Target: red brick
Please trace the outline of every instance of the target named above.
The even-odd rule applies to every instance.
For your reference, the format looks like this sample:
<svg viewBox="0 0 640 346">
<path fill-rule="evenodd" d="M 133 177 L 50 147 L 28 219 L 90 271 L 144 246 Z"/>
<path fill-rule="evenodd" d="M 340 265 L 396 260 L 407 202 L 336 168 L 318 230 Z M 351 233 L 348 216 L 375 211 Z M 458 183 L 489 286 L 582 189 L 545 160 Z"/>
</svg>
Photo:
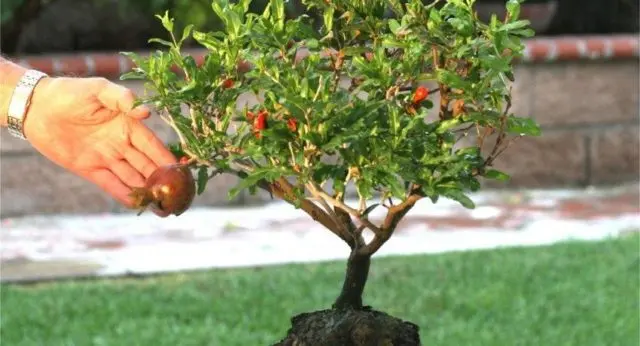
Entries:
<svg viewBox="0 0 640 346">
<path fill-rule="evenodd" d="M 45 56 L 40 58 L 30 58 L 23 60 L 28 66 L 30 68 L 35 69 L 48 74 L 53 74 L 54 70 L 53 60 L 49 57 Z"/>
<path fill-rule="evenodd" d="M 85 57 L 81 55 L 75 56 L 70 56 L 57 59 L 59 68 L 56 74 L 67 76 L 78 76 L 82 77 L 87 75 L 89 71 L 88 67 L 86 63 Z"/>
<path fill-rule="evenodd" d="M 117 78 L 120 74 L 126 72 L 124 71 L 121 72 L 119 56 L 114 54 L 108 54 L 100 55 L 96 54 L 89 57 L 93 60 L 94 66 L 94 74 L 98 76 L 103 76 L 106 78 Z"/>
</svg>

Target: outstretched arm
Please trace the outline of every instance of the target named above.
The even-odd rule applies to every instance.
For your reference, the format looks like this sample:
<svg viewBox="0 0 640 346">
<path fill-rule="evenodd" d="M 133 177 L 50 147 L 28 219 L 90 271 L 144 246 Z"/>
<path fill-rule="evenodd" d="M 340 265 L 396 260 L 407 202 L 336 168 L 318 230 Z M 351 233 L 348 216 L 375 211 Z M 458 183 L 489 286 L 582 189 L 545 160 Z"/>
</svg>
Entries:
<svg viewBox="0 0 640 346">
<path fill-rule="evenodd" d="M 87 78 L 45 77 L 38 80 L 34 88 L 26 87 L 20 92 L 14 92 L 29 70 L 0 57 L 0 126 L 7 127 L 10 119 L 14 125 L 17 117 L 23 117 L 21 132 L 35 149 L 53 162 L 75 174 L 92 182 L 126 206 L 132 207 L 133 200 L 129 195 L 134 187 L 143 186 L 145 181 L 158 166 L 175 163 L 176 159 L 163 143 L 141 120 L 150 117 L 150 110 L 144 107 L 134 107 L 135 96 L 132 90 L 103 78 Z M 11 102 L 18 106 L 9 112 Z"/>
</svg>

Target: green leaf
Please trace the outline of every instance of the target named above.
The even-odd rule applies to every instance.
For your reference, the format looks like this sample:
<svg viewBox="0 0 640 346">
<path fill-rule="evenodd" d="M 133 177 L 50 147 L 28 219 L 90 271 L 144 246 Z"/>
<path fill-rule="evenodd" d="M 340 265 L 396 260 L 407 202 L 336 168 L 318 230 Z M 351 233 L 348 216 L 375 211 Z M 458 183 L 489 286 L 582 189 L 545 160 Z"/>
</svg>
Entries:
<svg viewBox="0 0 640 346">
<path fill-rule="evenodd" d="M 451 71 L 443 69 L 437 69 L 437 77 L 440 82 L 452 88 L 462 89 L 465 90 L 468 88 L 468 84 L 462 78 L 462 77 Z"/>
<path fill-rule="evenodd" d="M 512 115 L 507 118 L 507 131 L 511 133 L 516 133 L 521 135 L 536 136 L 541 136 L 541 130 L 539 126 L 534 119 L 530 118 L 516 117 Z"/>
<path fill-rule="evenodd" d="M 175 45 L 171 42 L 158 38 L 152 38 L 148 40 L 148 43 L 158 43 L 165 46 L 172 47 Z"/>
<path fill-rule="evenodd" d="M 369 214 L 377 207 L 381 204 L 379 203 L 375 203 L 369 206 L 362 212 L 361 217 L 365 217 Z"/>
<path fill-rule="evenodd" d="M 335 179 L 339 180 L 343 179 L 346 175 L 346 171 L 343 167 L 335 165 L 328 164 L 321 162 L 315 166 L 312 174 L 312 178 L 316 181 L 324 181 L 330 179 Z"/>
<path fill-rule="evenodd" d="M 475 204 L 471 198 L 470 198 L 460 190 L 458 189 L 447 189 L 441 194 L 443 195 L 448 198 L 449 198 L 458 202 L 464 207 L 468 209 L 475 209 Z"/>
<path fill-rule="evenodd" d="M 509 71 L 510 70 L 510 66 L 509 61 L 508 59 L 497 56 L 486 56 L 481 59 L 483 65 L 492 70 L 495 72 Z"/>
<path fill-rule="evenodd" d="M 169 32 L 173 32 L 173 18 L 170 18 L 169 16 L 169 12 L 170 11 L 166 10 L 163 16 L 157 15 L 156 16 L 161 22 L 164 28 Z"/>
<path fill-rule="evenodd" d="M 464 36 L 471 36 L 473 33 L 473 27 L 471 23 L 467 21 L 463 20 L 459 18 L 450 18 L 449 20 L 448 18 L 448 23 L 452 25 L 458 33 Z"/>
<path fill-rule="evenodd" d="M 407 43 L 405 41 L 396 39 L 388 38 L 384 38 L 382 41 L 382 47 L 387 48 L 405 48 L 407 47 Z"/>
<path fill-rule="evenodd" d="M 205 191 L 206 186 L 209 179 L 208 171 L 206 166 L 204 166 L 199 168 L 198 172 L 197 181 L 197 194 L 200 195 Z"/>
<path fill-rule="evenodd" d="M 512 20 L 519 18 L 520 12 L 520 4 L 518 0 L 508 0 L 506 4 L 507 13 Z"/>
<path fill-rule="evenodd" d="M 480 190 L 481 186 L 480 182 L 474 177 L 472 177 L 467 180 L 464 180 L 463 182 L 463 186 L 466 186 L 469 190 L 473 192 L 478 192 L 476 191 Z"/>
<path fill-rule="evenodd" d="M 143 72 L 137 71 L 131 71 L 123 74 L 118 78 L 121 80 L 143 80 L 147 78 L 145 74 Z"/>
<path fill-rule="evenodd" d="M 191 79 L 190 81 L 177 91 L 180 94 L 190 91 L 194 89 L 198 86 L 198 81 L 195 79 Z"/>
<path fill-rule="evenodd" d="M 222 45 L 221 41 L 213 35 L 214 34 L 195 31 L 193 33 L 193 38 L 200 44 L 206 48 L 211 51 L 217 51 Z"/>
<path fill-rule="evenodd" d="M 243 178 L 241 180 L 236 186 L 229 190 L 228 195 L 228 199 L 233 199 L 243 190 L 254 186 L 262 180 L 265 180 L 270 182 L 277 178 L 281 176 L 281 172 L 270 167 L 264 167 L 262 168 L 258 168 L 253 171 Z"/>
<path fill-rule="evenodd" d="M 345 185 L 344 180 L 340 179 L 336 179 L 338 180 L 334 180 L 332 185 L 333 187 L 334 192 L 343 194 L 345 190 Z"/>
<path fill-rule="evenodd" d="M 382 182 L 389 190 L 393 196 L 402 199 L 405 195 L 405 190 L 403 182 L 394 175 L 384 174 L 381 180 L 381 184 Z"/>
<path fill-rule="evenodd" d="M 284 5 L 283 0 L 271 0 L 271 3 L 273 11 L 272 13 L 274 17 L 272 18 L 276 21 L 275 23 L 277 31 L 280 32 L 284 29 L 284 19 L 285 21 Z"/>
<path fill-rule="evenodd" d="M 515 77 L 513 71 L 509 70 L 504 72 L 506 77 L 512 82 L 516 81 L 515 80 Z"/>
<path fill-rule="evenodd" d="M 368 199 L 372 197 L 371 191 L 372 189 L 372 185 L 370 181 L 369 180 L 360 178 L 356 182 L 356 188 L 359 195 L 360 196 L 366 199 Z"/>
<path fill-rule="evenodd" d="M 143 59 L 137 54 L 133 52 L 120 52 L 120 54 L 132 60 L 133 63 L 140 68 L 141 68 L 145 65 L 146 65 Z"/>
<path fill-rule="evenodd" d="M 182 157 L 186 155 L 183 150 L 180 143 L 170 143 L 168 146 L 169 151 L 176 157 L 178 158 Z"/>
<path fill-rule="evenodd" d="M 504 182 L 504 181 L 508 181 L 511 177 L 507 174 L 498 170 L 492 169 L 490 169 L 485 172 L 483 176 L 488 179 L 491 179 Z"/>
<path fill-rule="evenodd" d="M 519 20 L 505 24 L 501 26 L 500 31 L 513 31 L 521 29 L 526 29 L 530 24 L 531 23 L 527 20 Z"/>
<path fill-rule="evenodd" d="M 526 28 L 526 29 L 515 30 L 510 33 L 516 35 L 523 37 L 528 38 L 535 36 L 535 32 L 534 30 L 530 28 Z"/>
<path fill-rule="evenodd" d="M 318 48 L 319 44 L 318 40 L 313 38 L 309 39 L 308 38 L 305 42 L 305 45 L 307 48 L 314 49 Z"/>
<path fill-rule="evenodd" d="M 334 7 L 329 7 L 325 9 L 323 16 L 324 23 L 325 29 L 327 32 L 331 32 L 333 28 L 334 11 L 335 11 Z"/>
<path fill-rule="evenodd" d="M 399 22 L 397 20 L 393 19 L 391 19 L 388 24 L 389 28 L 393 34 L 397 34 L 397 33 L 401 26 Z"/>
<path fill-rule="evenodd" d="M 189 24 L 183 29 L 183 33 L 180 42 L 180 44 L 184 42 L 191 34 L 193 30 L 194 26 L 193 24 Z"/>
<path fill-rule="evenodd" d="M 444 120 L 440 122 L 437 129 L 437 133 L 443 133 L 452 129 L 461 124 L 461 119 L 459 118 L 451 118 L 453 119 Z"/>
<path fill-rule="evenodd" d="M 429 31 L 433 31 L 437 29 L 441 24 L 442 22 L 442 18 L 438 10 L 434 8 L 432 8 L 429 12 L 429 19 L 427 23 L 427 27 Z"/>
</svg>

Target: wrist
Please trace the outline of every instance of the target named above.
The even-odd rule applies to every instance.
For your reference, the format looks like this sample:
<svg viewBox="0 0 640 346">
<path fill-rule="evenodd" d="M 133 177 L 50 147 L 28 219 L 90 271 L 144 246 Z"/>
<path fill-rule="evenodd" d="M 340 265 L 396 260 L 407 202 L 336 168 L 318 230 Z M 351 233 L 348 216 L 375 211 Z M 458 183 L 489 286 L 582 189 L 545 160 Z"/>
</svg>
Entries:
<svg viewBox="0 0 640 346">
<path fill-rule="evenodd" d="M 25 122 L 29 113 L 32 106 L 32 102 L 41 80 L 49 76 L 41 72 L 34 70 L 25 70 L 13 90 L 10 100 L 8 110 L 5 116 L 5 121 L 9 131 L 14 136 L 22 139 L 26 139 L 25 128 Z"/>
<path fill-rule="evenodd" d="M 13 93 L 18 83 L 24 74 L 28 69 L 3 59 L 0 59 L 0 126 L 5 127 L 7 126 L 7 122 L 9 107 Z"/>
<path fill-rule="evenodd" d="M 51 101 L 50 97 L 52 88 L 56 89 L 53 82 L 56 78 L 48 76 L 44 76 L 34 87 L 31 96 L 29 106 L 26 108 L 23 120 L 23 133 L 26 138 L 29 139 L 31 134 L 39 128 L 42 128 L 38 123 L 43 121 L 42 117 L 46 117 L 50 115 L 48 111 L 51 105 Z"/>
</svg>

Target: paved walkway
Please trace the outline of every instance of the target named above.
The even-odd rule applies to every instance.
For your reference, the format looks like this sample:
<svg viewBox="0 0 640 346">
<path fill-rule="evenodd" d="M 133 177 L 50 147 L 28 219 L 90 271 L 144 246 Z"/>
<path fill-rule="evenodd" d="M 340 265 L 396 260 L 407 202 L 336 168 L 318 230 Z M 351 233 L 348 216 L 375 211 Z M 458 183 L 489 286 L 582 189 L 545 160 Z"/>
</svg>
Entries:
<svg viewBox="0 0 640 346">
<path fill-rule="evenodd" d="M 149 212 L 138 217 L 133 214 L 76 216 L 36 216 L 2 220 L 0 235 L 0 278 L 3 282 L 32 281 L 70 277 L 133 275 L 182 270 L 263 265 L 285 263 L 344 259 L 348 249 L 339 239 L 313 222 L 306 214 L 282 203 L 273 203 L 262 207 L 235 209 L 192 209 L 178 218 L 159 219 Z M 378 256 L 484 249 L 505 246 L 531 246 L 549 244 L 570 239 L 595 240 L 640 230 L 640 197 L 638 184 L 600 190 L 562 191 L 493 192 L 473 195 L 478 207 L 470 211 L 444 199 L 435 206 L 426 200 L 418 204 L 400 225 L 396 235 L 379 251 Z M 375 219 L 381 218 L 385 210 L 381 208 L 372 214 Z"/>
</svg>

